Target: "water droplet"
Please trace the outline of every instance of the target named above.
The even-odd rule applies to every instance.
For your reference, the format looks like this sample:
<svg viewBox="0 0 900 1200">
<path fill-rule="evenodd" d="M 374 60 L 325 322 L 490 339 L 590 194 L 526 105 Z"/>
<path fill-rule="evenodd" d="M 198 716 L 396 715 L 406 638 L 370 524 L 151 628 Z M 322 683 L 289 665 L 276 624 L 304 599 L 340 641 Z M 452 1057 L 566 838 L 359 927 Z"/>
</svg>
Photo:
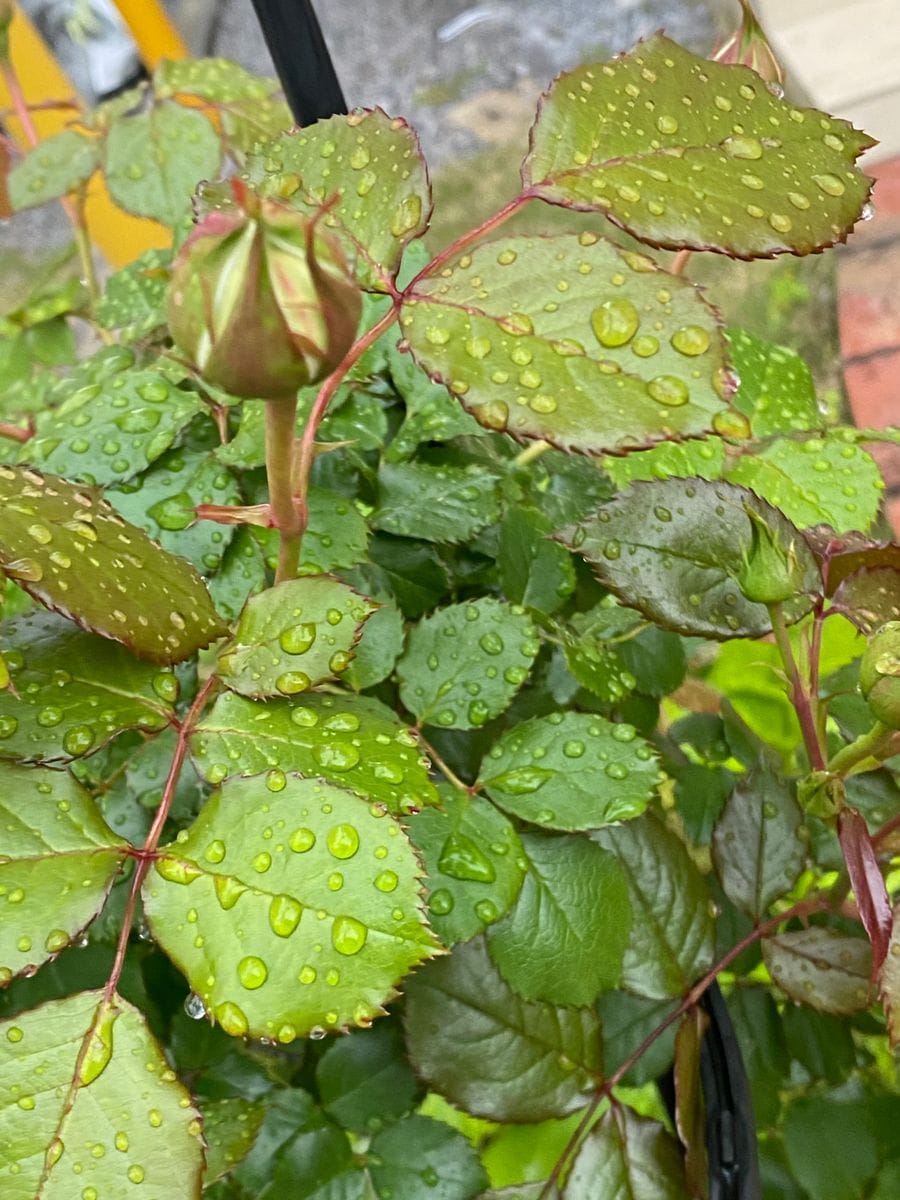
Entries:
<svg viewBox="0 0 900 1200">
<path fill-rule="evenodd" d="M 668 407 L 681 407 L 688 402 L 690 394 L 687 384 L 678 377 L 670 375 L 662 375 L 654 378 L 647 384 L 647 391 L 653 399 Z"/>
<path fill-rule="evenodd" d="M 708 332 L 702 327 L 695 325 L 689 325 L 681 328 L 674 333 L 671 338 L 671 343 L 674 349 L 684 355 L 693 357 L 703 354 L 710 348 L 710 338 Z"/>
<path fill-rule="evenodd" d="M 607 776 L 617 781 L 622 781 L 628 778 L 629 772 L 627 767 L 623 763 L 614 762 L 608 764 L 605 769 Z"/>
<path fill-rule="evenodd" d="M 104 1072 L 112 1058 L 113 1048 L 113 1029 L 118 1013 L 106 1008 L 101 1010 L 102 1015 L 90 1034 L 87 1047 L 81 1057 L 78 1077 L 82 1087 L 88 1087 Z"/>
<path fill-rule="evenodd" d="M 346 860 L 352 858 L 359 850 L 359 834 L 355 827 L 348 823 L 342 823 L 330 829 L 326 837 L 326 842 L 331 855 L 340 860 Z"/>
<path fill-rule="evenodd" d="M 639 329 L 640 319 L 636 306 L 627 299 L 615 299 L 606 301 L 593 310 L 591 317 L 592 328 L 598 341 L 605 347 L 612 348 L 627 344 Z"/>
<path fill-rule="evenodd" d="M 303 654 L 307 653 L 316 640 L 316 626 L 311 623 L 302 623 L 284 630 L 279 637 L 279 643 L 282 649 L 289 654 Z"/>
<path fill-rule="evenodd" d="M 308 690 L 311 685 L 310 677 L 302 671 L 287 671 L 279 675 L 275 682 L 277 690 L 285 695 L 293 695 Z"/>
<path fill-rule="evenodd" d="M 793 226 L 793 222 L 787 215 L 775 212 L 769 215 L 768 222 L 776 232 L 785 233 L 789 232 Z"/>
<path fill-rule="evenodd" d="M 438 916 L 448 915 L 454 909 L 454 900 L 452 895 L 447 889 L 439 889 L 431 894 L 429 901 L 429 908 L 431 912 Z"/>
<path fill-rule="evenodd" d="M 836 176 L 829 173 L 812 175 L 812 180 L 823 192 L 834 197 L 839 197 L 843 195 L 845 191 L 845 184 Z"/>
<path fill-rule="evenodd" d="M 313 1041 L 319 1041 L 325 1038 L 326 1034 L 326 1030 L 321 1026 L 316 1025 L 311 1028 L 309 1032 L 309 1038 Z"/>
<path fill-rule="evenodd" d="M 360 753 L 350 742 L 335 741 L 328 743 L 320 743 L 313 748 L 313 756 L 320 767 L 327 770 L 341 772 L 348 771 L 357 766 L 360 760 Z"/>
<path fill-rule="evenodd" d="M 333 923 L 331 937 L 333 947 L 339 953 L 346 956 L 352 956 L 360 952 L 366 943 L 367 935 L 366 926 L 354 918 L 346 916 L 338 916 Z"/>
<path fill-rule="evenodd" d="M 747 417 L 737 410 L 727 409 L 715 414 L 713 421 L 713 429 L 721 436 L 745 439 L 751 437 L 751 428 Z"/>
<path fill-rule="evenodd" d="M 63 712 L 58 708 L 51 706 L 40 711 L 36 718 L 37 724 L 43 727 L 48 728 L 58 725 L 63 719 Z"/>
<path fill-rule="evenodd" d="M 499 918 L 499 911 L 495 903 L 488 899 L 482 899 L 475 904 L 474 909 L 475 913 L 481 922 L 486 925 L 493 923 Z"/>
<path fill-rule="evenodd" d="M 550 779 L 556 776 L 556 771 L 531 766 L 512 769 L 495 777 L 491 781 L 491 787 L 499 789 L 512 795 L 529 795 L 537 791 Z"/>
<path fill-rule="evenodd" d="M 293 709 L 291 715 L 291 719 L 293 723 L 303 728 L 311 728 L 316 726 L 319 720 L 318 713 L 313 709 L 301 706 Z"/>
<path fill-rule="evenodd" d="M 631 349 L 633 353 L 642 358 L 646 358 L 651 357 L 657 353 L 659 349 L 659 341 L 654 335 L 640 335 L 634 339 L 631 345 Z"/>
<path fill-rule="evenodd" d="M 389 870 L 385 870 L 378 875 L 374 880 L 376 889 L 383 893 L 388 894 L 396 890 L 399 883 L 399 876 L 393 871 Z"/>
<path fill-rule="evenodd" d="M 661 133 L 669 135 L 676 133 L 679 127 L 677 119 L 669 115 L 663 114 L 658 117 L 656 122 L 657 128 Z"/>
<path fill-rule="evenodd" d="M 224 911 L 228 911 L 234 907 L 241 896 L 249 889 L 237 879 L 232 876 L 216 875 L 213 880 L 214 888 L 219 905 Z"/>
<path fill-rule="evenodd" d="M 197 865 L 191 862 L 181 859 L 166 857 L 161 857 L 155 861 L 155 870 L 160 876 L 168 881 L 182 885 L 187 885 L 191 883 L 203 873 Z"/>
<path fill-rule="evenodd" d="M 272 858 L 270 853 L 263 851 L 258 854 L 253 858 L 252 863 L 254 870 L 261 874 L 265 873 L 271 868 L 272 862 Z"/>
<path fill-rule="evenodd" d="M 726 154 L 733 158 L 751 160 L 759 160 L 763 154 L 763 146 L 757 138 L 748 136 L 730 136 L 722 144 Z"/>
<path fill-rule="evenodd" d="M 18 727 L 18 721 L 16 717 L 5 715 L 0 717 L 0 739 L 4 739 L 13 735 Z"/>
<path fill-rule="evenodd" d="M 208 1014 L 202 999 L 196 994 L 191 991 L 185 999 L 183 1008 L 186 1014 L 191 1020 L 200 1020 L 205 1018 Z"/>
<path fill-rule="evenodd" d="M 316 837 L 313 831 L 304 827 L 300 827 L 293 832 L 290 837 L 288 843 L 291 850 L 296 853 L 304 853 L 310 850 L 315 845 Z"/>
<path fill-rule="evenodd" d="M 496 877 L 494 866 L 473 841 L 461 833 L 451 833 L 444 843 L 438 863 L 438 868 L 441 873 L 455 879 L 488 883 L 493 882 Z"/>
<path fill-rule="evenodd" d="M 420 197 L 413 193 L 403 198 L 395 212 L 390 226 L 391 232 L 394 236 L 400 238 L 412 231 L 419 225 L 422 214 L 422 206 Z"/>
<path fill-rule="evenodd" d="M 860 220 L 864 222 L 870 221 L 876 214 L 876 209 L 874 203 L 871 201 L 866 201 L 860 213 Z"/>
<path fill-rule="evenodd" d="M 495 632 L 488 632 L 481 636 L 479 640 L 479 644 L 482 650 L 488 655 L 495 656 L 502 654 L 504 647 L 503 639 Z"/>
<path fill-rule="evenodd" d="M 268 977 L 268 968 L 263 960 L 255 956 L 246 956 L 240 960 L 237 969 L 238 978 L 242 986 L 249 990 L 255 990 L 261 987 L 266 981 Z"/>
<path fill-rule="evenodd" d="M 95 739 L 94 731 L 88 725 L 81 725 L 70 728 L 63 737 L 63 746 L 67 754 L 74 757 L 86 754 L 93 746 Z"/>
<path fill-rule="evenodd" d="M 443 345 L 450 341 L 450 333 L 447 329 L 437 326 L 428 326 L 425 330 L 425 338 L 431 345 Z"/>
<path fill-rule="evenodd" d="M 491 714 L 487 704 L 480 700 L 474 700 L 468 705 L 467 714 L 468 719 L 472 726 L 479 727 L 487 722 Z"/>
<path fill-rule="evenodd" d="M 180 689 L 178 681 L 175 675 L 169 672 L 164 672 L 155 676 L 152 681 L 152 685 L 154 690 L 159 697 L 167 703 L 173 704 L 177 701 Z"/>
<path fill-rule="evenodd" d="M 287 778 L 284 772 L 278 768 L 274 768 L 266 773 L 266 786 L 269 791 L 276 793 L 283 791 L 287 783 Z"/>
<path fill-rule="evenodd" d="M 580 758 L 585 752 L 586 748 L 584 742 L 578 739 L 572 739 L 565 742 L 563 746 L 563 754 L 569 758 Z"/>
<path fill-rule="evenodd" d="M 269 910 L 269 923 L 273 931 L 277 936 L 285 938 L 290 936 L 294 932 L 301 920 L 303 907 L 297 900 L 287 894 L 278 894 L 271 899 Z"/>
<path fill-rule="evenodd" d="M 241 1037 L 248 1033 L 249 1023 L 245 1015 L 238 1005 L 229 1001 L 219 1004 L 215 1011 L 215 1015 L 223 1030 L 230 1035 Z"/>
</svg>

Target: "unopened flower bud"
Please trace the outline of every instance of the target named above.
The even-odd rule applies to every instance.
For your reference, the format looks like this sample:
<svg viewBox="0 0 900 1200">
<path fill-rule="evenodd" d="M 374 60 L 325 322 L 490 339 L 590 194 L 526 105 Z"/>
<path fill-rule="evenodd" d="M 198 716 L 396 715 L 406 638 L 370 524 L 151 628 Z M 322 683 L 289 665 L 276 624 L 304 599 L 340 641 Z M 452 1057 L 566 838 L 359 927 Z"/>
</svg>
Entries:
<svg viewBox="0 0 900 1200">
<path fill-rule="evenodd" d="M 803 588 L 803 577 L 793 540 L 785 546 L 777 531 L 771 528 L 763 516 L 753 508 L 746 506 L 745 510 L 751 525 L 751 541 L 749 549 L 744 553 L 742 566 L 737 579 L 738 586 L 749 601 L 765 604 L 776 604 L 792 598 Z"/>
<path fill-rule="evenodd" d="M 878 721 L 892 729 L 900 729 L 900 621 L 892 621 L 885 624 L 870 638 L 860 664 L 859 685 L 872 713 Z"/>
<path fill-rule="evenodd" d="M 336 368 L 355 339 L 361 311 L 361 296 L 337 240 L 319 228 L 317 220 L 274 198 L 256 196 L 236 180 L 232 185 L 237 205 L 234 209 L 212 212 L 200 222 L 185 242 L 175 262 L 168 298 L 169 329 L 177 346 L 191 359 L 205 379 L 242 398 L 285 399 L 300 387 L 321 381 Z"/>
<path fill-rule="evenodd" d="M 750 67 L 768 83 L 776 85 L 780 88 L 784 81 L 784 72 L 765 33 L 748 0 L 740 0 L 742 11 L 741 25 L 709 56 L 714 60 L 726 64 L 740 64 Z"/>
</svg>

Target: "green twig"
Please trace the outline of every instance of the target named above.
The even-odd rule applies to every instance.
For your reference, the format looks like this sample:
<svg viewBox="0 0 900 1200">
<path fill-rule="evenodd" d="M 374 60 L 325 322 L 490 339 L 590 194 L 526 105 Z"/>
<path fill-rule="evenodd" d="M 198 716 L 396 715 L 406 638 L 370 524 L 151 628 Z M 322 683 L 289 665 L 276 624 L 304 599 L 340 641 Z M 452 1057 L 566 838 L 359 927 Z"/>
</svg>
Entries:
<svg viewBox="0 0 900 1200">
<path fill-rule="evenodd" d="M 776 644 L 780 653 L 790 686 L 789 696 L 798 717 L 806 750 L 812 770 L 824 770 L 826 765 L 823 749 L 820 741 L 809 693 L 803 684 L 792 648 L 781 603 L 768 605 Z"/>
<path fill-rule="evenodd" d="M 846 778 L 848 775 L 876 769 L 887 755 L 880 753 L 890 746 L 896 731 L 887 727 L 883 723 L 876 721 L 872 728 L 836 753 L 826 767 L 830 773 Z"/>
<path fill-rule="evenodd" d="M 271 514 L 280 537 L 278 560 L 275 584 L 297 577 L 301 539 L 304 526 L 299 509 L 294 500 L 294 453 L 297 400 L 295 396 L 265 403 L 266 466 Z"/>
</svg>

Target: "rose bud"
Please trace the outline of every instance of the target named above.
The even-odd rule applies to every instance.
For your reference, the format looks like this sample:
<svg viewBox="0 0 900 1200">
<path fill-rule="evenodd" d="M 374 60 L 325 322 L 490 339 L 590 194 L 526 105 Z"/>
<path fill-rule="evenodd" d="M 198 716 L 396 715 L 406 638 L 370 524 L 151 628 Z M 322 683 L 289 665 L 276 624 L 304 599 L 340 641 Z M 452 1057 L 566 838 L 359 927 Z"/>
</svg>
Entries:
<svg viewBox="0 0 900 1200">
<path fill-rule="evenodd" d="M 802 590 L 804 580 L 793 542 L 785 545 L 777 532 L 770 527 L 762 515 L 749 506 L 744 506 L 751 525 L 751 541 L 749 549 L 743 555 L 742 565 L 737 580 L 738 586 L 748 600 L 769 605 L 782 602 L 791 598 Z"/>
<path fill-rule="evenodd" d="M 900 729 L 900 621 L 891 621 L 880 627 L 869 640 L 860 664 L 859 685 L 872 713 L 878 721 L 893 729 Z"/>
<path fill-rule="evenodd" d="M 742 11 L 741 25 L 709 56 L 715 61 L 727 64 L 740 64 L 750 67 L 768 83 L 774 85 L 780 92 L 784 79 L 784 71 L 775 54 L 758 19 L 755 15 L 748 0 L 740 0 Z"/>
<path fill-rule="evenodd" d="M 283 399 L 294 395 L 298 388 L 321 381 L 336 368 L 355 339 L 361 311 L 361 296 L 338 241 L 317 226 L 320 213 L 311 217 L 275 198 L 257 196 L 239 181 L 231 181 L 237 207 L 208 214 L 191 233 L 176 258 L 168 295 L 168 318 L 172 338 L 207 381 L 243 398 Z"/>
</svg>

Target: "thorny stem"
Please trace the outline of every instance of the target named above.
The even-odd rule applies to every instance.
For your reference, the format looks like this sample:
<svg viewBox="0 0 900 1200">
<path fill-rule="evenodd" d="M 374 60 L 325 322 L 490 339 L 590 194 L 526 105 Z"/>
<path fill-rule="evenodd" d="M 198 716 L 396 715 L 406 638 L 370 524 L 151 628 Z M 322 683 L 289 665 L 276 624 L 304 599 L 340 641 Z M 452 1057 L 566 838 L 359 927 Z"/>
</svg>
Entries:
<svg viewBox="0 0 900 1200">
<path fill-rule="evenodd" d="M 675 1010 L 665 1018 L 595 1092 L 578 1125 L 572 1134 L 539 1195 L 538 1200 L 551 1200 L 561 1173 L 589 1127 L 599 1106 L 661 1035 L 696 1005 L 718 976 L 749 947 L 792 918 L 803 917 L 829 909 L 832 905 L 830 898 L 803 900 L 783 912 L 756 926 L 728 951 L 688 992 Z"/>
<path fill-rule="evenodd" d="M 820 685 L 819 681 L 820 675 L 821 647 L 825 615 L 822 601 L 818 600 L 814 612 L 809 654 L 810 662 L 810 679 L 809 694 L 813 712 L 819 745 L 825 745 L 824 708 L 820 703 Z"/>
<path fill-rule="evenodd" d="M 298 397 L 293 396 L 267 402 L 265 408 L 265 450 L 270 509 L 274 523 L 279 532 L 279 550 L 275 584 L 296 578 L 299 560 L 300 544 L 304 525 L 299 508 L 294 499 L 294 435 Z"/>
<path fill-rule="evenodd" d="M 138 898 L 141 887 L 153 861 L 158 844 L 174 798 L 175 791 L 186 754 L 188 740 L 198 719 L 210 696 L 218 684 L 217 675 L 211 675 L 199 691 L 178 730 L 177 742 L 157 812 L 135 864 L 130 893 L 123 916 L 115 957 L 110 974 L 104 989 L 104 1000 L 108 1002 L 115 993 L 123 967 Z"/>
<path fill-rule="evenodd" d="M 770 604 L 769 608 L 775 640 L 790 684 L 790 697 L 799 721 L 808 758 L 812 770 L 824 770 L 826 766 L 824 755 L 808 691 L 804 688 L 791 644 L 781 604 Z"/>
<path fill-rule="evenodd" d="M 532 197 L 530 192 L 523 192 L 498 211 L 479 225 L 463 234 L 444 249 L 419 272 L 406 288 L 404 294 L 414 292 L 417 284 L 424 276 L 433 276 L 450 260 L 471 244 L 475 243 L 500 226 L 521 209 Z"/>
<path fill-rule="evenodd" d="M 881 721 L 876 721 L 872 728 L 836 753 L 830 761 L 827 768 L 830 773 L 846 778 L 859 766 L 864 770 L 869 768 L 865 766 L 866 760 L 873 759 L 872 770 L 879 766 L 883 756 L 881 752 L 889 747 L 896 731 L 887 727 Z"/>
</svg>

